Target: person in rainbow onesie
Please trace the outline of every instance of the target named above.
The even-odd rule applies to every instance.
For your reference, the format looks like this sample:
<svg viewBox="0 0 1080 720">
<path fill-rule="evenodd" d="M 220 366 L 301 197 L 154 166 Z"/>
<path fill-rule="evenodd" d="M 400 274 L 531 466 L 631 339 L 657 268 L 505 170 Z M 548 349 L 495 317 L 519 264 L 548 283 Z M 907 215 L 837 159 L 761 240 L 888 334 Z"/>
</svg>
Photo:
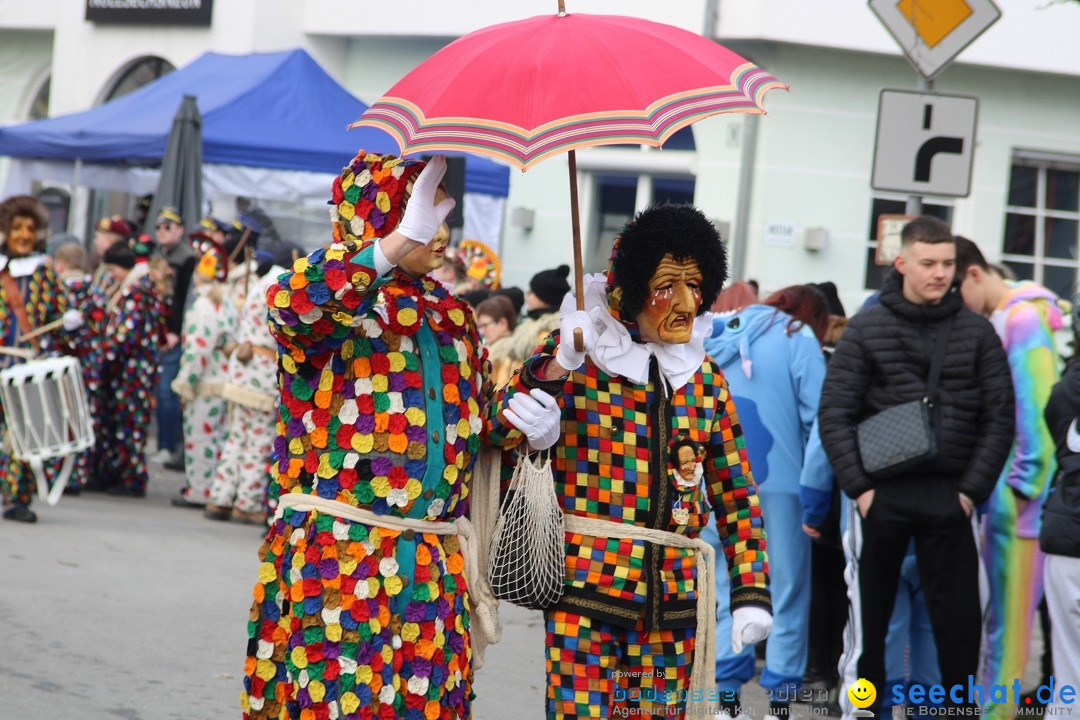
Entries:
<svg viewBox="0 0 1080 720">
<path fill-rule="evenodd" d="M 332 199 L 333 243 L 297 261 L 266 291 L 271 330 L 277 342 L 281 399 L 274 447 L 280 502 L 263 546 L 248 628 L 249 638 L 242 703 L 245 719 L 418 718 L 433 720 L 471 717 L 474 638 L 470 636 L 470 612 L 481 612 L 485 596 L 465 515 L 469 488 L 483 428 L 485 361 L 471 311 L 428 274 L 441 265 L 450 235 L 444 220 L 455 204 L 440 185 L 447 163 L 440 155 L 428 163 L 360 152 L 334 183 Z"/>
<path fill-rule="evenodd" d="M 967 308 L 990 319 L 1003 343 L 1009 363 L 1016 396 L 1016 436 L 1003 471 L 982 513 L 982 549 L 990 591 L 980 680 L 986 688 L 1000 683 L 1010 687 L 1024 677 L 1035 616 L 1043 595 L 1043 566 L 1045 557 L 1038 545 L 1042 508 L 1057 467 L 1055 442 L 1042 412 L 1061 373 L 1054 333 L 1063 327 L 1064 312 L 1056 295 L 1034 282 L 1010 282 L 993 272 L 976 244 L 966 238 L 956 236 L 957 258 L 956 273 Z"/>
<path fill-rule="evenodd" d="M 713 223 L 691 206 L 664 205 L 643 211 L 623 229 L 613 249 L 608 273 L 586 276 L 584 311 L 576 311 L 572 294 L 564 300 L 560 328 L 546 337 L 491 403 L 487 416 L 490 443 L 509 449 L 527 441 L 534 450 L 550 448 L 556 495 L 561 499 L 566 535 L 566 580 L 563 597 L 546 611 L 547 718 L 593 718 L 632 714 L 682 717 L 699 688 L 715 712 L 718 696 L 710 687 L 714 677 L 712 547 L 697 537 L 714 513 L 730 584 L 733 648 L 765 639 L 772 624 L 765 536 L 760 505 L 732 395 L 718 366 L 706 356 L 703 343 L 713 324 L 707 313 L 728 275 L 725 251 Z M 581 329 L 582 350 L 572 338 Z"/>
</svg>

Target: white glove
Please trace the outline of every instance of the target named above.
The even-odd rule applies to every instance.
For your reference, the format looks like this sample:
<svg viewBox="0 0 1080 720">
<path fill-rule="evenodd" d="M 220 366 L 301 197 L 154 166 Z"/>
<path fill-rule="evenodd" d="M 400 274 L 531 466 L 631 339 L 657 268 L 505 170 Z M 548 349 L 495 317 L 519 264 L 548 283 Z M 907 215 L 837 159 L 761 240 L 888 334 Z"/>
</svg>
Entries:
<svg viewBox="0 0 1080 720">
<path fill-rule="evenodd" d="M 62 324 L 65 331 L 72 331 L 81 327 L 84 323 L 84 319 L 82 313 L 78 310 L 72 309 L 66 311 L 63 316 L 63 322 Z"/>
<path fill-rule="evenodd" d="M 747 606 L 735 609 L 732 614 L 732 648 L 734 653 L 740 653 L 744 646 L 756 643 L 766 639 L 772 627 L 773 621 L 771 613 L 761 607 L 753 606 Z"/>
<path fill-rule="evenodd" d="M 597 335 L 594 322 L 587 312 L 583 310 L 579 310 L 562 317 L 560 325 L 560 337 L 555 359 L 560 366 L 569 371 L 573 371 L 580 367 L 584 361 L 585 357 L 595 346 Z M 584 349 L 580 352 L 576 350 L 574 340 L 574 329 L 582 329 Z"/>
<path fill-rule="evenodd" d="M 182 403 L 187 404 L 192 402 L 195 397 L 195 390 L 193 386 L 186 382 L 181 378 L 177 376 L 169 386 L 179 397 Z"/>
<path fill-rule="evenodd" d="M 439 185 L 446 171 L 446 160 L 444 156 L 438 155 L 431 160 L 414 180 L 411 195 L 396 231 L 413 241 L 422 244 L 430 243 L 456 203 L 452 198 L 446 198 L 435 206 L 434 199 Z"/>
<path fill-rule="evenodd" d="M 523 432 L 534 450 L 544 450 L 554 445 L 560 436 L 561 410 L 556 399 L 541 389 L 533 389 L 528 394 L 517 392 L 508 402 L 508 408 L 504 413 L 506 420 L 517 429 Z"/>
</svg>

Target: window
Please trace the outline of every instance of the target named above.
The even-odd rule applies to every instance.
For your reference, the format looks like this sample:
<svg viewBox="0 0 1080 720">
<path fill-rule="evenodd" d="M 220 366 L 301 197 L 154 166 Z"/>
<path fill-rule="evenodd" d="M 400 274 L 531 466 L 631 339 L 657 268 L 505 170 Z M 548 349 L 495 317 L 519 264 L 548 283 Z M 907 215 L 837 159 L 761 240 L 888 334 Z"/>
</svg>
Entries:
<svg viewBox="0 0 1080 720">
<path fill-rule="evenodd" d="M 1060 296 L 1071 297 L 1076 286 L 1076 272 L 1080 234 L 1080 164 L 1041 159 L 1016 158 L 1011 170 L 1002 244 L 1002 261 L 1021 279 L 1032 280 L 1043 285 Z"/>
<path fill-rule="evenodd" d="M 652 205 L 668 203 L 677 204 L 693 204 L 695 191 L 694 166 L 696 147 L 692 128 L 687 126 L 674 133 L 664 145 L 662 155 L 653 147 L 630 144 L 612 145 L 589 149 L 579 155 L 578 168 L 583 172 L 588 188 L 586 213 L 583 217 L 583 258 L 586 272 L 603 272 L 607 269 L 614 240 L 623 227 L 640 211 Z"/>
<path fill-rule="evenodd" d="M 111 88 L 105 97 L 104 101 L 116 99 L 142 87 L 173 71 L 175 67 L 166 60 L 156 57 L 145 57 L 135 61 L 122 71 L 114 81 Z"/>
<path fill-rule="evenodd" d="M 872 202 L 872 208 L 869 228 L 867 236 L 869 238 L 866 250 L 865 279 L 864 287 L 868 290 L 876 290 L 880 289 L 885 278 L 892 265 L 876 265 L 877 231 L 879 217 L 884 214 L 905 214 L 906 206 L 906 199 L 879 197 L 875 197 Z M 952 213 L 953 209 L 951 205 L 937 204 L 924 202 L 922 208 L 922 214 L 940 218 L 945 222 L 951 224 Z"/>
<path fill-rule="evenodd" d="M 106 85 L 107 90 L 101 99 L 102 103 L 119 98 L 156 80 L 175 69 L 173 65 L 162 58 L 148 56 L 134 60 L 118 72 L 110 84 Z M 133 219 L 139 212 L 136 206 L 137 199 L 127 193 L 93 189 L 90 193 L 85 227 L 80 232 L 89 242 L 93 236 L 93 222 L 98 218 L 114 214 L 120 214 Z M 80 230 L 76 228 L 72 231 L 79 234 Z"/>
<path fill-rule="evenodd" d="M 616 236 L 638 211 L 655 204 L 692 204 L 694 200 L 695 179 L 691 178 L 670 178 L 645 175 L 595 175 L 593 179 L 595 186 L 596 208 L 592 243 L 585 261 L 587 272 L 604 272 L 607 268 L 612 247 Z"/>
<path fill-rule="evenodd" d="M 51 81 L 51 75 L 45 78 L 34 97 L 29 113 L 29 120 L 40 120 L 48 117 L 49 113 L 49 97 Z"/>
</svg>

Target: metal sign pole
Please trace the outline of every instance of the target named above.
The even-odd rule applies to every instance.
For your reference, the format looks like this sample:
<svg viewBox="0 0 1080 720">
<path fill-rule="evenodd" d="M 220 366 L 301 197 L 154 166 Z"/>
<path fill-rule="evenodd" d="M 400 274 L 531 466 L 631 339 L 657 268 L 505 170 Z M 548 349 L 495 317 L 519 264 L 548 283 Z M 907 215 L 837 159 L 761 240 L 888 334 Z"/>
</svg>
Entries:
<svg viewBox="0 0 1080 720">
<path fill-rule="evenodd" d="M 915 216 L 919 216 L 923 214 L 922 206 L 923 204 L 923 196 L 919 195 L 909 195 L 906 202 L 905 211 L 905 215 Z M 934 80 L 927 80 L 922 74 L 917 72 L 917 90 L 920 92 L 933 92 Z"/>
</svg>

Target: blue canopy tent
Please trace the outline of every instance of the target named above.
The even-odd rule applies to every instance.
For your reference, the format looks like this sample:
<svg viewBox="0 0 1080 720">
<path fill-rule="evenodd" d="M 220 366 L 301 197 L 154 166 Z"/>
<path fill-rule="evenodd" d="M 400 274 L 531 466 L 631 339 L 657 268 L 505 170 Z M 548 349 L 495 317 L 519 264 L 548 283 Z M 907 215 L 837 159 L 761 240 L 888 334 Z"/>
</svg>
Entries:
<svg viewBox="0 0 1080 720">
<path fill-rule="evenodd" d="M 397 152 L 397 145 L 388 135 L 374 128 L 345 129 L 347 125 L 366 110 L 366 106 L 336 82 L 302 49 L 237 56 L 209 52 L 187 65 L 127 95 L 87 111 L 0 128 L 0 155 L 26 159 L 38 166 L 36 174 L 21 168 L 30 179 L 61 179 L 41 168 L 56 168 L 55 161 L 78 163 L 74 183 L 118 189 L 116 170 L 155 167 L 161 164 L 173 118 L 185 94 L 195 96 L 203 121 L 203 161 L 208 184 L 216 168 L 258 168 L 303 174 L 336 175 L 359 148 L 375 152 Z M 509 168 L 483 158 L 466 156 L 465 192 L 500 197 L 508 195 Z M 298 192 L 287 183 L 266 183 L 275 187 L 276 199 L 329 197 L 330 185 L 320 178 L 321 191 L 315 186 L 308 192 Z M 235 174 L 228 175 L 232 194 L 258 196 L 251 187 L 244 192 Z M 114 178 L 113 182 L 93 182 L 94 176 Z"/>
</svg>

